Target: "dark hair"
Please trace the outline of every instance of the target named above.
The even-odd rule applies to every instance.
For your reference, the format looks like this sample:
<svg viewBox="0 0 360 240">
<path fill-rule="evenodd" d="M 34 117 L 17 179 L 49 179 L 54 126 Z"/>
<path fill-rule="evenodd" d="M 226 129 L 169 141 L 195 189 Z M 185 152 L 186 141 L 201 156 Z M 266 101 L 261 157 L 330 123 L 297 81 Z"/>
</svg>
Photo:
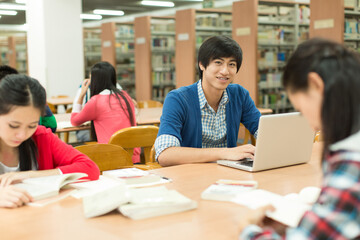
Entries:
<svg viewBox="0 0 360 240">
<path fill-rule="evenodd" d="M 202 71 L 199 65 L 200 63 L 206 68 L 212 60 L 224 57 L 234 57 L 236 61 L 237 67 L 237 73 L 241 67 L 242 61 L 242 50 L 238 43 L 229 37 L 225 36 L 215 36 L 209 38 L 203 42 L 199 50 L 198 55 L 198 62 L 199 78 L 202 79 Z"/>
<path fill-rule="evenodd" d="M 109 96 L 109 104 L 111 108 L 110 101 L 111 95 L 114 94 L 118 100 L 119 103 L 122 109 L 126 112 L 123 105 L 122 106 L 121 99 L 125 100 L 128 116 L 133 127 L 135 125 L 134 116 L 130 103 L 126 97 L 123 91 L 118 89 L 116 86 L 116 72 L 114 68 L 110 63 L 106 62 L 99 62 L 94 65 L 91 69 L 91 78 L 90 97 L 94 96 L 106 89 L 110 90 L 111 94 Z M 92 133 L 94 140 L 97 140 L 96 135 L 94 128 L 93 121 L 92 124 Z"/>
<path fill-rule="evenodd" d="M 314 38 L 299 45 L 294 53 L 289 60 L 285 68 L 283 76 L 283 84 L 286 89 L 292 93 L 300 91 L 306 91 L 308 88 L 308 74 L 312 72 L 317 73 L 322 79 L 324 83 L 324 92 L 321 112 L 322 132 L 325 144 L 324 150 L 327 150 L 330 144 L 337 142 L 359 131 L 360 129 L 360 82 L 359 78 L 360 74 L 360 55 L 354 51 L 350 50 L 339 44 L 328 40 L 318 38 Z"/>
<path fill-rule="evenodd" d="M 15 69 L 7 65 L 0 65 L 0 80 L 6 76 L 10 74 L 18 74 L 18 71 Z"/>
<path fill-rule="evenodd" d="M 45 111 L 46 99 L 46 94 L 45 90 L 38 81 L 34 79 L 24 75 L 15 74 L 11 74 L 3 78 L 0 83 L 0 115 L 7 114 L 12 111 L 14 107 L 21 106 L 32 106 L 35 108 L 40 110 L 41 114 Z M 23 171 L 31 170 L 34 165 L 37 169 L 37 160 L 36 160 L 38 151 L 36 146 L 31 137 L 20 144 L 19 149 L 19 160 L 20 170 Z"/>
</svg>

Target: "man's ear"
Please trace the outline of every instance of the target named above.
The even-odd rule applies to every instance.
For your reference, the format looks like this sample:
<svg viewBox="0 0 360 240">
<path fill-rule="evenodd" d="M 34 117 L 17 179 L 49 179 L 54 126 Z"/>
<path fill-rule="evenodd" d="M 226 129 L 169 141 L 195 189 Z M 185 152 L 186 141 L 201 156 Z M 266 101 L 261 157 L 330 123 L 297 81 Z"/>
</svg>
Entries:
<svg viewBox="0 0 360 240">
<path fill-rule="evenodd" d="M 199 67 L 202 72 L 203 70 L 204 72 L 205 68 L 201 62 L 199 62 Z"/>
<path fill-rule="evenodd" d="M 314 72 L 310 72 L 308 75 L 308 80 L 309 90 L 313 90 L 318 92 L 322 95 L 324 91 L 324 83 L 322 79 L 318 74 Z"/>
</svg>

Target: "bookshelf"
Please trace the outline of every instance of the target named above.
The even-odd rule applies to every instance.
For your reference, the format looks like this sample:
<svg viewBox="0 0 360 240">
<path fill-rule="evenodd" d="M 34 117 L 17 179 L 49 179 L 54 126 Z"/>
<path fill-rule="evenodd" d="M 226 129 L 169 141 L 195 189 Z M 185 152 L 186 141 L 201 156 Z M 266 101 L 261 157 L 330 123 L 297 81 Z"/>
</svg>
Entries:
<svg viewBox="0 0 360 240">
<path fill-rule="evenodd" d="M 85 73 L 85 77 L 89 77 L 90 70 L 92 66 L 96 63 L 101 61 L 101 29 L 99 28 L 84 28 L 83 32 L 84 40 L 84 53 Z"/>
<path fill-rule="evenodd" d="M 101 24 L 101 60 L 106 61 L 113 65 L 116 70 L 117 76 L 117 81 L 125 91 L 127 91 L 132 98 L 136 98 L 135 85 L 135 74 L 134 39 L 134 27 L 132 22 L 120 23 L 110 22 Z"/>
<path fill-rule="evenodd" d="M 9 36 L 8 39 L 8 55 L 7 53 L 8 59 L 8 65 L 16 69 L 21 74 L 27 74 L 27 68 L 28 70 L 27 63 L 27 50 L 26 35 L 24 34 L 19 34 L 21 35 L 13 36 Z"/>
<path fill-rule="evenodd" d="M 116 66 L 117 78 L 118 82 L 126 92 L 128 92 L 131 97 L 135 99 L 136 95 L 135 90 L 135 64 L 134 45 L 135 47 L 134 40 L 134 27 L 132 22 L 127 23 L 116 23 L 115 37 L 116 59 Z"/>
<path fill-rule="evenodd" d="M 345 0 L 344 4 L 345 6 L 344 15 L 345 13 L 344 28 L 344 41 L 345 45 L 356 50 L 356 51 L 360 52 L 360 28 L 359 24 L 360 18 L 360 1 L 358 0 Z"/>
<path fill-rule="evenodd" d="M 230 11 L 218 9 L 186 9 L 184 10 L 180 10 L 176 12 L 176 57 L 175 55 L 176 68 L 182 70 L 176 72 L 176 87 L 186 86 L 191 84 L 198 80 L 197 71 L 197 50 L 205 39 L 211 36 L 220 35 L 226 35 L 231 37 L 232 33 L 232 12 Z"/>
<path fill-rule="evenodd" d="M 0 64 L 3 65 L 7 65 L 9 64 L 8 55 L 8 50 L 9 52 L 8 45 L 8 38 L 5 36 L 1 36 L 0 39 Z"/>
<path fill-rule="evenodd" d="M 311 18 L 310 31 L 310 38 L 317 37 L 327 38 L 340 43 L 344 43 L 344 20 L 345 16 L 344 7 L 344 0 L 333 0 L 329 1 L 325 0 L 319 0 L 315 1 L 310 1 L 310 9 L 312 14 Z"/>
<path fill-rule="evenodd" d="M 313 13 L 314 11 L 314 16 L 312 20 L 311 26 L 310 37 L 321 37 L 330 39 L 340 43 L 343 43 L 347 46 L 359 52 L 360 52 L 360 29 L 359 25 L 360 17 L 360 0 L 333 0 L 330 2 L 323 0 L 319 0 L 317 1 L 311 2 L 310 6 Z"/>
<path fill-rule="evenodd" d="M 137 100 L 139 101 L 152 99 L 158 101 L 163 101 L 167 93 L 171 90 L 175 88 L 175 67 L 174 63 L 175 55 L 175 21 L 174 17 L 160 17 L 144 16 L 135 18 L 134 26 L 135 30 L 135 61 L 137 68 L 135 68 L 135 78 L 136 86 L 142 86 L 136 88 L 136 92 Z"/>
<path fill-rule="evenodd" d="M 151 40 L 152 54 L 151 58 L 152 70 L 152 99 L 158 101 L 163 102 L 168 92 L 176 88 L 175 71 L 175 18 L 167 18 L 163 19 L 155 18 L 151 18 Z"/>
<path fill-rule="evenodd" d="M 233 2 L 233 38 L 239 43 L 243 50 L 243 64 L 234 82 L 239 83 L 247 89 L 258 107 L 263 108 L 271 108 L 275 113 L 292 111 L 292 107 L 281 84 L 281 78 L 283 69 L 285 63 L 296 47 L 300 43 L 308 38 L 309 18 L 309 9 L 308 4 L 289 1 L 263 0 L 258 1 Z"/>
</svg>

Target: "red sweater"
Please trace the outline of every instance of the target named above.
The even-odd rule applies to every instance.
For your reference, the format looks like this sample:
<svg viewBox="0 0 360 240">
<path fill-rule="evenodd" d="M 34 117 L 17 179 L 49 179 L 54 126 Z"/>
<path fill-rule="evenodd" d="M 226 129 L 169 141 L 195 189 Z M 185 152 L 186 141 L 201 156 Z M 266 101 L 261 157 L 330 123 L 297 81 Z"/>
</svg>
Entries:
<svg viewBox="0 0 360 240">
<path fill-rule="evenodd" d="M 62 141 L 54 134 L 48 129 L 42 126 L 38 126 L 37 130 L 35 132 L 32 137 L 38 149 L 39 156 L 38 157 L 38 170 L 47 170 L 52 169 L 59 168 L 63 174 L 68 173 L 80 172 L 88 174 L 89 180 L 94 180 L 98 179 L 100 174 L 98 166 L 85 155 L 80 152 Z"/>
</svg>

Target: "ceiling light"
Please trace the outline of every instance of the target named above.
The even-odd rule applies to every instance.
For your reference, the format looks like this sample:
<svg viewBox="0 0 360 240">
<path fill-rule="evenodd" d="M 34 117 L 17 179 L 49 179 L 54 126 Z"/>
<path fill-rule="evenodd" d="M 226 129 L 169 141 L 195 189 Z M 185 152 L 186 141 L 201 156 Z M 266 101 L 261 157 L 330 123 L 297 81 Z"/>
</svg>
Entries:
<svg viewBox="0 0 360 240">
<path fill-rule="evenodd" d="M 119 10 L 108 10 L 100 9 L 97 9 L 93 10 L 93 12 L 94 14 L 107 15 L 119 16 L 123 16 L 124 14 L 124 12 Z"/>
<path fill-rule="evenodd" d="M 11 15 L 12 16 L 17 15 L 17 11 L 12 11 L 4 10 L 0 10 L 0 15 Z"/>
<path fill-rule="evenodd" d="M 173 2 L 157 1 L 141 1 L 142 6 L 143 5 L 152 6 L 167 7 L 174 7 L 174 3 Z"/>
<path fill-rule="evenodd" d="M 16 0 L 15 2 L 19 4 L 26 4 L 27 0 Z"/>
<path fill-rule="evenodd" d="M 102 18 L 102 16 L 101 15 L 91 14 L 80 14 L 80 18 L 86 20 L 101 20 Z"/>
<path fill-rule="evenodd" d="M 24 11 L 26 10 L 26 6 L 25 5 L 13 4 L 0 4 L 0 9 L 13 10 L 24 10 Z"/>
</svg>

